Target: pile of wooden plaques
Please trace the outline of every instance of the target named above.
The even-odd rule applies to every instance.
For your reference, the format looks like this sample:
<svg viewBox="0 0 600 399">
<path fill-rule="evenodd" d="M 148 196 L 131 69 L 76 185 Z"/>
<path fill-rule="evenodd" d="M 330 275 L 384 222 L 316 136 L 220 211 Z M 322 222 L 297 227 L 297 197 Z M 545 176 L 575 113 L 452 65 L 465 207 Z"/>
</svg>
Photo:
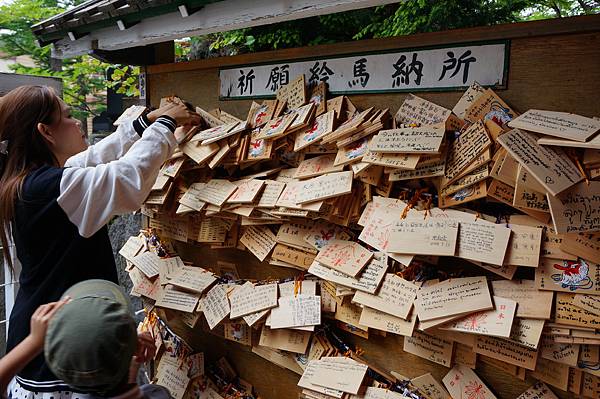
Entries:
<svg viewBox="0 0 600 399">
<path fill-rule="evenodd" d="M 131 237 L 120 253 L 127 259 L 134 293 L 155 301 L 156 308 L 176 310 L 185 323 L 251 347 L 257 355 L 298 374 L 303 398 L 496 398 L 474 371 L 478 362 L 489 364 L 524 380 L 528 375 L 540 381 L 519 398 L 555 398 L 549 387 L 594 399 L 600 395 L 600 120 L 564 113 L 532 109 L 520 115 L 491 90 L 473 83 L 452 110 L 410 94 L 393 116 L 388 109 L 359 109 L 345 96 L 328 99 L 324 83 L 307 91 L 303 75 L 279 91 L 276 99 L 253 104 L 245 121 L 223 111 L 198 109 L 204 125 L 176 133 L 183 143 L 162 170 L 142 210 L 167 249 L 160 251 L 147 250 L 141 237 Z M 410 379 L 368 363 L 368 352 L 363 357 L 332 338 L 341 332 L 361 336 L 398 334 L 404 337 L 402 350 L 449 368 L 442 382 L 428 374 Z M 233 264 L 191 264 L 177 256 L 177 242 L 246 251 L 260 261 L 291 270 L 295 278 L 278 281 L 241 281 Z M 177 399 L 183 398 L 187 385 L 172 389 Z M 212 398 L 229 395 L 218 388 Z"/>
</svg>

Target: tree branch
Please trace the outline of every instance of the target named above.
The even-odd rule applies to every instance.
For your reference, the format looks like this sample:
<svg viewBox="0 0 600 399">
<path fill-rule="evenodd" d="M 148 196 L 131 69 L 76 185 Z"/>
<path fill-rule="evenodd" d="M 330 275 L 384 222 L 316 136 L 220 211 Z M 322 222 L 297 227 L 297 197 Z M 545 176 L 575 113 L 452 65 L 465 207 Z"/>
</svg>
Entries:
<svg viewBox="0 0 600 399">
<path fill-rule="evenodd" d="M 592 13 L 592 6 L 589 4 L 582 0 L 577 0 L 578 4 L 580 5 L 586 15 Z"/>
<path fill-rule="evenodd" d="M 99 116 L 99 114 L 93 111 L 85 101 L 78 97 L 67 92 L 63 92 L 63 94 L 72 98 L 79 102 L 79 105 L 75 104 L 73 105 L 77 108 L 83 111 L 88 112 L 94 116 Z"/>
</svg>

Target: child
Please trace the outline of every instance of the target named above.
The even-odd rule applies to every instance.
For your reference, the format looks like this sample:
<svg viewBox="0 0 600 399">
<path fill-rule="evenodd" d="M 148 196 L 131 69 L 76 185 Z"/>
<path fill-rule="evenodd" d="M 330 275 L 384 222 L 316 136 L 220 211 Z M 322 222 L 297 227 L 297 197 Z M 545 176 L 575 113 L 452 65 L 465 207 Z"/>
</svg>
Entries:
<svg viewBox="0 0 600 399">
<path fill-rule="evenodd" d="M 137 386 L 135 379 L 139 365 L 154 357 L 155 350 L 154 341 L 148 334 L 137 335 L 136 324 L 132 316 L 132 308 L 128 298 L 116 284 L 105 280 L 88 280 L 72 286 L 66 293 L 72 299 L 58 311 L 49 324 L 46 335 L 44 351 L 47 364 L 54 374 L 76 391 L 85 395 L 75 395 L 86 399 L 86 394 L 92 397 L 131 399 L 151 398 L 164 399 L 172 398 L 167 389 L 156 385 Z"/>
<path fill-rule="evenodd" d="M 140 365 L 153 357 L 155 351 L 154 340 L 146 333 L 137 335 L 129 299 L 116 284 L 105 280 L 88 280 L 77 284 L 69 289 L 61 301 L 40 306 L 31 319 L 31 334 L 4 357 L 0 361 L 0 389 L 4 393 L 10 380 L 25 364 L 44 350 L 47 364 L 55 375 L 71 387 L 74 396 L 83 399 L 118 397 L 120 399 L 140 399 L 144 398 L 171 399 L 168 389 L 157 385 L 147 385 L 139 386 L 135 383 L 138 369 Z M 28 394 L 28 390 L 19 387 L 14 379 L 10 382 L 8 399 L 14 399 Z M 71 392 L 66 391 L 59 393 L 70 397 Z"/>
<path fill-rule="evenodd" d="M 58 310 L 69 300 L 65 299 L 60 301 L 42 305 L 33 313 L 30 323 L 30 332 L 28 336 L 11 351 L 4 356 L 0 361 L 0 391 L 5 398 L 6 389 L 11 379 L 30 361 L 42 352 L 46 330 L 49 322 Z"/>
</svg>

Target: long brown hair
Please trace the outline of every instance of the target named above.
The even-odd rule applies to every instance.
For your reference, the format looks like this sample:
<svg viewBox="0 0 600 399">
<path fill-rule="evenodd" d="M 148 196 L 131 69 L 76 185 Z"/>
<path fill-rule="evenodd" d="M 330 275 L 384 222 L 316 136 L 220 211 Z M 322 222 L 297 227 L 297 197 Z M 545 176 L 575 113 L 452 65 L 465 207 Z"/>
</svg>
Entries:
<svg viewBox="0 0 600 399">
<path fill-rule="evenodd" d="M 0 240 L 3 247 L 8 250 L 8 235 L 11 231 L 11 224 L 14 220 L 16 199 L 20 198 L 24 179 L 30 172 L 44 165 L 59 165 L 57 160 L 37 127 L 38 123 L 51 125 L 61 117 L 61 107 L 60 100 L 52 88 L 45 86 L 21 86 L 11 91 L 0 99 L 0 142 L 8 141 L 7 154 L 0 154 Z M 11 256 L 6 256 L 11 272 L 13 267 Z"/>
</svg>

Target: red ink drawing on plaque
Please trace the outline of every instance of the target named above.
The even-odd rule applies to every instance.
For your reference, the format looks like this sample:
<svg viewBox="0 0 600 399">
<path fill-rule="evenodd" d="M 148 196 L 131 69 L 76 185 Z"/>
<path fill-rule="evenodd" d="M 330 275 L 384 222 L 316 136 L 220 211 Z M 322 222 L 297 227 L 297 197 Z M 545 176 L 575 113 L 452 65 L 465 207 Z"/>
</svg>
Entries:
<svg viewBox="0 0 600 399">
<path fill-rule="evenodd" d="M 475 314 L 470 316 L 463 322 L 462 323 L 464 327 L 471 330 L 475 330 L 479 328 L 484 324 L 486 324 L 487 315 L 483 313 L 477 313 Z"/>
<path fill-rule="evenodd" d="M 263 118 L 268 115 L 267 114 L 266 111 L 267 107 L 266 105 L 262 105 L 262 106 L 258 108 L 256 115 L 255 113 L 254 125 L 257 126 L 263 123 Z"/>
<path fill-rule="evenodd" d="M 271 129 L 274 129 L 280 126 L 283 121 L 282 117 L 281 119 L 280 117 L 274 124 L 269 125 L 270 130 Z"/>
<path fill-rule="evenodd" d="M 465 399 L 486 399 L 485 391 L 485 387 L 480 383 L 476 381 L 471 381 L 465 386 L 464 391 L 465 396 L 466 395 Z"/>
<path fill-rule="evenodd" d="M 309 142 L 315 139 L 319 134 L 320 133 L 319 124 L 317 120 L 315 120 L 311 129 L 306 132 L 304 138 L 305 141 Z"/>
<path fill-rule="evenodd" d="M 562 265 L 554 263 L 553 268 L 562 272 L 560 273 L 556 273 L 551 276 L 554 281 L 563 288 L 568 288 L 572 291 L 576 291 L 578 289 L 588 289 L 592 288 L 594 284 L 588 275 L 589 271 L 589 265 L 583 260 L 581 259 L 577 261 L 563 261 Z"/>
</svg>

